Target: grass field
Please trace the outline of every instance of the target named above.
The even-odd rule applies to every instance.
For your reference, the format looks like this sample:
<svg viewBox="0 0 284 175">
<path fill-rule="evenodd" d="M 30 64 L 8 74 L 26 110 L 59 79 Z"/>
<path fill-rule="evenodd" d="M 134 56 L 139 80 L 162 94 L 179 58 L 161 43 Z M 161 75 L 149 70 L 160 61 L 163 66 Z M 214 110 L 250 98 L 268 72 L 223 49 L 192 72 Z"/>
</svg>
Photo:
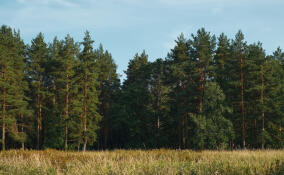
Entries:
<svg viewBox="0 0 284 175">
<path fill-rule="evenodd" d="M 202 151 L 200 152 L 184 150 L 151 150 L 147 151 L 139 150 L 120 150 L 108 151 L 88 152 L 84 153 L 80 152 L 63 152 L 54 150 L 36 151 L 9 150 L 0 152 L 0 174 L 17 174 L 21 175 L 44 174 L 87 174 L 119 174 L 132 175 L 170 174 L 194 174 L 199 175 L 212 174 L 216 175 L 223 174 L 239 174 L 248 175 L 253 174 L 255 175 L 284 174 L 284 150 L 249 151 Z"/>
</svg>

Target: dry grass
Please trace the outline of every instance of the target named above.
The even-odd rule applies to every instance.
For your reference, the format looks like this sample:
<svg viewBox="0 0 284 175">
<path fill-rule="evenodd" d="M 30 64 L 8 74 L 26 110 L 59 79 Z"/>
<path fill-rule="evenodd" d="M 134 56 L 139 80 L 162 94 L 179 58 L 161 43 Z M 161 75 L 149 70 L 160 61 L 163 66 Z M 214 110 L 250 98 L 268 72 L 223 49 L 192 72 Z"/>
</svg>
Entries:
<svg viewBox="0 0 284 175">
<path fill-rule="evenodd" d="M 160 174 L 195 174 L 200 175 L 215 174 L 213 175 L 222 174 L 264 175 L 273 174 L 284 174 L 284 150 L 249 151 L 203 151 L 199 152 L 186 150 L 151 150 L 147 151 L 137 150 L 120 150 L 108 151 L 88 152 L 84 153 L 80 152 L 65 152 L 53 150 L 37 151 L 31 151 L 11 150 L 9 151 L 0 152 L 0 174 L 17 174 L 21 175 L 26 174 L 69 174 L 73 175 L 82 174 L 92 174 L 96 175 L 111 174 L 134 175 L 139 174 L 143 175 Z"/>
</svg>

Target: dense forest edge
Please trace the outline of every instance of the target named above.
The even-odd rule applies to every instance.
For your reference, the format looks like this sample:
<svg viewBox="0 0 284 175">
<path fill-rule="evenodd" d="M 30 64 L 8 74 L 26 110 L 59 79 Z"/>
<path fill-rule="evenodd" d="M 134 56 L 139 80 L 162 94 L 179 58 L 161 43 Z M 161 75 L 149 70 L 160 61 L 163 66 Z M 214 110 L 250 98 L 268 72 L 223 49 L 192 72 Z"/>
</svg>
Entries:
<svg viewBox="0 0 284 175">
<path fill-rule="evenodd" d="M 279 47 L 270 55 L 266 53 L 260 42 L 250 44 L 245 41 L 243 33 L 239 30 L 233 39 L 228 38 L 224 33 L 216 36 L 202 28 L 188 38 L 182 34 L 176 38 L 174 48 L 170 50 L 166 59 L 159 58 L 151 63 L 146 52 L 138 53 L 130 60 L 126 72 L 126 80 L 121 83 L 117 71 L 117 66 L 112 57 L 111 53 L 103 48 L 102 44 L 97 45 L 86 30 L 83 41 L 77 42 L 68 34 L 62 41 L 56 37 L 51 43 L 45 42 L 44 35 L 40 33 L 28 44 L 24 43 L 18 31 L 4 25 L 0 29 L 0 119 L 1 149 L 45 149 L 50 148 L 62 150 L 78 150 L 127 149 L 151 149 L 160 148 L 201 150 L 206 149 L 218 150 L 223 149 L 282 149 L 284 145 L 284 136 L 282 123 L 284 119 L 284 53 Z"/>
</svg>

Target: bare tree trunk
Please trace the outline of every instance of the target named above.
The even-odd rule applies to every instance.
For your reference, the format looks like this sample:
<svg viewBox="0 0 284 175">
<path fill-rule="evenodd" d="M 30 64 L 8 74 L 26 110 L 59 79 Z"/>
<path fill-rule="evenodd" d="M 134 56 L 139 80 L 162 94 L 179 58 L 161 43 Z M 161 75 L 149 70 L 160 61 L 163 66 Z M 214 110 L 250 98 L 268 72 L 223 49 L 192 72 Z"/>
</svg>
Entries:
<svg viewBox="0 0 284 175">
<path fill-rule="evenodd" d="M 182 116 L 182 148 L 185 149 L 186 140 L 185 135 L 185 118 L 186 117 Z"/>
<path fill-rule="evenodd" d="M 79 153 L 80 149 L 80 145 L 81 145 L 79 141 L 78 140 L 77 146 L 77 150 Z"/>
<path fill-rule="evenodd" d="M 66 151 L 68 148 L 68 127 L 66 123 L 65 124 L 65 147 L 64 147 Z"/>
<path fill-rule="evenodd" d="M 222 83 L 226 81 L 225 80 L 224 75 L 227 74 L 223 71 L 225 70 L 224 63 L 221 64 L 222 74 Z"/>
<path fill-rule="evenodd" d="M 77 144 L 78 152 L 80 151 L 81 146 L 81 142 L 83 138 L 81 137 L 83 137 L 81 132 L 80 135 L 79 135 Z M 80 114 L 80 126 L 82 126 L 83 116 L 83 114 Z"/>
<path fill-rule="evenodd" d="M 37 126 L 38 124 L 37 129 L 37 149 L 41 148 L 40 147 L 40 135 L 42 128 L 42 106 L 41 102 L 40 89 L 41 87 L 40 74 L 38 78 L 37 91 L 37 96 L 38 112 L 38 121 Z"/>
<path fill-rule="evenodd" d="M 261 110 L 262 118 L 262 133 L 263 131 L 262 136 L 262 149 L 264 149 L 264 135 L 263 135 L 265 130 L 264 125 L 265 124 L 264 117 L 265 113 L 264 115 L 264 76 L 262 71 L 261 80 L 261 88 L 262 86 L 261 91 L 261 100 L 262 112 Z"/>
<path fill-rule="evenodd" d="M 67 121 L 69 117 L 69 81 L 68 83 L 69 79 L 69 76 L 67 75 L 66 91 L 66 100 L 65 104 L 66 102 L 65 115 L 65 150 L 67 150 L 68 146 L 68 126 L 67 122 L 69 121 Z"/>
<path fill-rule="evenodd" d="M 257 135 L 258 133 L 257 123 L 257 119 L 255 117 L 254 122 L 254 134 Z M 255 147 L 257 147 L 258 146 L 256 142 L 254 146 Z"/>
<path fill-rule="evenodd" d="M 177 131 L 178 129 L 178 144 L 180 150 L 182 147 L 182 121 L 180 117 L 178 121 L 178 126 Z"/>
<path fill-rule="evenodd" d="M 21 128 L 21 132 L 24 132 L 24 118 L 23 114 L 19 115 L 21 116 L 21 123 L 22 121 Z M 21 147 L 22 145 L 21 149 L 24 150 L 25 148 L 25 144 L 22 140 Z"/>
<path fill-rule="evenodd" d="M 5 122 L 6 118 L 6 89 L 4 88 L 3 92 L 3 96 L 2 111 L 2 150 L 5 150 L 5 137 L 6 127 L 5 123 L 7 122 Z M 6 73 L 5 68 L 3 72 L 3 78 L 5 82 L 6 80 Z"/>
<path fill-rule="evenodd" d="M 185 115 L 185 148 L 188 148 L 188 115 Z"/>
<path fill-rule="evenodd" d="M 5 124 L 6 116 L 5 112 L 6 114 L 6 93 L 4 89 L 3 97 L 2 112 L 2 150 L 5 150 L 5 136 L 6 126 Z"/>
<path fill-rule="evenodd" d="M 53 95 L 52 100 L 53 106 L 53 110 L 54 110 L 58 109 L 56 107 L 56 78 L 54 75 L 53 80 Z"/>
<path fill-rule="evenodd" d="M 200 99 L 199 108 L 199 112 L 202 113 L 203 104 L 203 100 L 204 88 L 204 75 L 202 69 L 203 68 L 199 68 L 200 78 L 200 85 L 199 90 L 200 88 Z"/>
<path fill-rule="evenodd" d="M 83 152 L 87 151 L 86 150 L 87 143 L 87 139 L 84 140 L 83 148 Z"/>
<path fill-rule="evenodd" d="M 158 114 L 157 119 L 157 127 L 158 133 L 159 135 L 160 125 L 160 118 Z"/>
<path fill-rule="evenodd" d="M 185 131 L 186 133 L 186 128 L 185 117 L 186 119 L 185 114 L 181 114 L 183 115 L 182 118 L 182 148 L 185 149 L 186 147 L 186 136 Z M 184 92 L 185 88 L 185 84 L 186 83 L 182 82 L 182 89 Z"/>
<path fill-rule="evenodd" d="M 2 108 L 2 150 L 5 150 L 5 135 L 6 127 L 5 123 L 6 117 L 5 111 L 6 113 L 5 109 L 6 111 L 6 106 L 5 102 L 6 104 L 5 93 L 4 91 L 3 101 Z"/>
<path fill-rule="evenodd" d="M 52 99 L 53 103 L 54 107 L 56 103 L 56 86 L 55 79 L 56 79 L 54 76 L 53 85 L 53 92 L 54 94 Z"/>
<path fill-rule="evenodd" d="M 87 79 L 87 75 L 85 75 L 84 90 L 84 118 L 83 125 L 84 125 L 83 127 L 84 131 L 83 129 L 84 133 L 84 140 L 83 138 L 84 142 L 83 149 L 84 153 L 86 151 L 87 141 L 87 135 L 86 137 L 87 129 L 87 90 L 88 84 Z"/>
<path fill-rule="evenodd" d="M 159 86 L 157 96 L 157 108 L 156 110 L 158 114 L 157 117 L 157 136 L 160 137 L 160 110 L 161 96 L 161 91 L 160 80 L 160 76 L 158 80 L 159 82 Z"/>
<path fill-rule="evenodd" d="M 104 139 L 103 148 L 106 149 L 107 147 L 108 133 L 108 122 L 106 118 L 104 121 Z"/>
<path fill-rule="evenodd" d="M 242 120 L 242 138 L 243 146 L 244 150 L 246 146 L 245 139 L 245 115 L 244 111 L 245 113 L 244 108 L 244 79 L 243 64 L 243 60 L 241 57 L 240 61 L 241 77 L 241 104 Z"/>
<path fill-rule="evenodd" d="M 282 128 L 281 123 L 280 121 L 279 128 L 280 138 L 281 144 L 282 142 Z"/>
</svg>

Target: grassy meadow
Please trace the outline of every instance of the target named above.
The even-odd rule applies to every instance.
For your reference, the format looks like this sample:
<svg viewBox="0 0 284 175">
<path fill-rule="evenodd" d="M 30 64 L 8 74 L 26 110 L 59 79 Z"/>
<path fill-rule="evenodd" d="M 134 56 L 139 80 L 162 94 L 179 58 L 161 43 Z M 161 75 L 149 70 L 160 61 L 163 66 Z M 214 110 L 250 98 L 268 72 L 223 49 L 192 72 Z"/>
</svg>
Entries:
<svg viewBox="0 0 284 175">
<path fill-rule="evenodd" d="M 284 174 L 284 150 L 248 151 L 199 151 L 201 152 L 186 150 L 119 150 L 109 151 L 79 152 L 65 152 L 53 150 L 37 151 L 10 150 L 0 152 L 0 174 L 26 175 L 39 174 L 68 174 L 72 175 L 83 174 L 87 174 L 101 175 L 106 174 L 113 175 L 117 174 L 126 175 L 140 175 L 163 174 L 175 175 L 176 174 L 190 174 L 203 175 L 212 174 L 216 175 L 227 174 L 260 175 L 273 175 Z"/>
</svg>

